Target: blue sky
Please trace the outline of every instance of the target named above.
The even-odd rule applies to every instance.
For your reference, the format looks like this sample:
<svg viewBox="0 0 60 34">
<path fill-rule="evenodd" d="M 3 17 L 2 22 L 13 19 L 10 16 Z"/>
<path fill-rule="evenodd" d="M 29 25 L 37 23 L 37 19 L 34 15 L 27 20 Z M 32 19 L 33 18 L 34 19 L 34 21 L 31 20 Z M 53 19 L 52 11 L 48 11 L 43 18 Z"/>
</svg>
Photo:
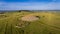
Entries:
<svg viewBox="0 0 60 34">
<path fill-rule="evenodd" d="M 60 0 L 0 0 L 0 10 L 60 10 Z"/>
</svg>

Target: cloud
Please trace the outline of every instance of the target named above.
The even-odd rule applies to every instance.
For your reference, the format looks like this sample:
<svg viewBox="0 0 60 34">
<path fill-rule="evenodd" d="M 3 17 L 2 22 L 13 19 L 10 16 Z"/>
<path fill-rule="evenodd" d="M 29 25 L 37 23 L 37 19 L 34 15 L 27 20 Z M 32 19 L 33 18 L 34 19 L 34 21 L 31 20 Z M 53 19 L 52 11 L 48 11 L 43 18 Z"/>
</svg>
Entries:
<svg viewBox="0 0 60 34">
<path fill-rule="evenodd" d="M 0 2 L 0 10 L 59 10 L 60 8 L 60 3 L 51 2 L 47 3 L 39 2 L 35 3 L 37 2 L 32 3 L 34 2 L 31 3 L 27 2 L 15 2 L 17 3 L 13 2 Z"/>
</svg>

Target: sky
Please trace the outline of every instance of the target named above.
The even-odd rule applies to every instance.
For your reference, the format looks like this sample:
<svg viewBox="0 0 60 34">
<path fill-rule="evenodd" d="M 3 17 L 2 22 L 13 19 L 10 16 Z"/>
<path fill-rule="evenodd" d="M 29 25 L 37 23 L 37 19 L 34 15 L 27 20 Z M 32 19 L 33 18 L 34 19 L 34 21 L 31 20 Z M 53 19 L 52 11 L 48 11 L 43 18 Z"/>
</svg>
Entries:
<svg viewBox="0 0 60 34">
<path fill-rule="evenodd" d="M 0 0 L 0 10 L 60 10 L 60 0 Z"/>
</svg>

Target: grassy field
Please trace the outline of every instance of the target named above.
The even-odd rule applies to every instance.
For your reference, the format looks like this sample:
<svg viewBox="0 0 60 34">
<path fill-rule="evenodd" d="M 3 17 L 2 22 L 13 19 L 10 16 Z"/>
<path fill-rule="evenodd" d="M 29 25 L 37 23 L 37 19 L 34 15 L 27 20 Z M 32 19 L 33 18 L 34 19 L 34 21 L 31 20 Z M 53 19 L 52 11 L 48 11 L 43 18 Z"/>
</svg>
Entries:
<svg viewBox="0 0 60 34">
<path fill-rule="evenodd" d="M 56 12 L 52 12 L 52 11 L 51 12 L 49 11 L 49 12 L 5 12 L 4 14 L 0 14 L 0 34 L 60 34 L 60 12 L 58 12 L 56 11 Z M 36 21 L 23 21 L 21 20 L 22 17 L 27 15 L 34 15 L 34 16 L 39 16 L 40 18 L 39 20 L 36 20 Z M 18 23 L 18 24 L 21 23 L 22 25 L 21 26 L 22 28 L 18 28 L 18 27 L 16 27 Z M 25 27 L 22 27 L 22 26 L 25 26 Z M 27 23 L 28 25 L 26 25 Z M 23 23 L 23 24 L 22 23 Z M 28 24 L 29 23 L 29 24 Z"/>
</svg>

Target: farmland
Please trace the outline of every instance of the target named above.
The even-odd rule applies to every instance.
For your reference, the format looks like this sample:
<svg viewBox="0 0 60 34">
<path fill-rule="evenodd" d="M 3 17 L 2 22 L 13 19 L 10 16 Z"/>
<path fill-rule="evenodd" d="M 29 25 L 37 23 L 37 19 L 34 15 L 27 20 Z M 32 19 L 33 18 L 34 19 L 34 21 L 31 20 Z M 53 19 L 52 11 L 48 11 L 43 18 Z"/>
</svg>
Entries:
<svg viewBox="0 0 60 34">
<path fill-rule="evenodd" d="M 0 14 L 0 34 L 60 34 L 60 12 L 58 11 L 46 11 L 48 12 L 45 11 L 41 12 L 43 11 L 39 12 L 32 12 L 24 11 L 20 12 L 16 11 L 14 12 L 6 12 L 2 14 Z M 40 17 L 39 20 L 33 21 L 24 21 L 20 19 L 25 16 L 28 17 L 25 15 L 29 15 L 38 16 Z M 22 25 L 19 25 L 20 24 Z M 26 26 L 26 24 L 27 24 L 27 25 Z M 17 26 L 19 27 L 16 27 Z M 23 28 L 23 26 L 24 26 L 24 27 Z M 21 27 L 21 28 L 20 29 L 20 27 Z"/>
</svg>

